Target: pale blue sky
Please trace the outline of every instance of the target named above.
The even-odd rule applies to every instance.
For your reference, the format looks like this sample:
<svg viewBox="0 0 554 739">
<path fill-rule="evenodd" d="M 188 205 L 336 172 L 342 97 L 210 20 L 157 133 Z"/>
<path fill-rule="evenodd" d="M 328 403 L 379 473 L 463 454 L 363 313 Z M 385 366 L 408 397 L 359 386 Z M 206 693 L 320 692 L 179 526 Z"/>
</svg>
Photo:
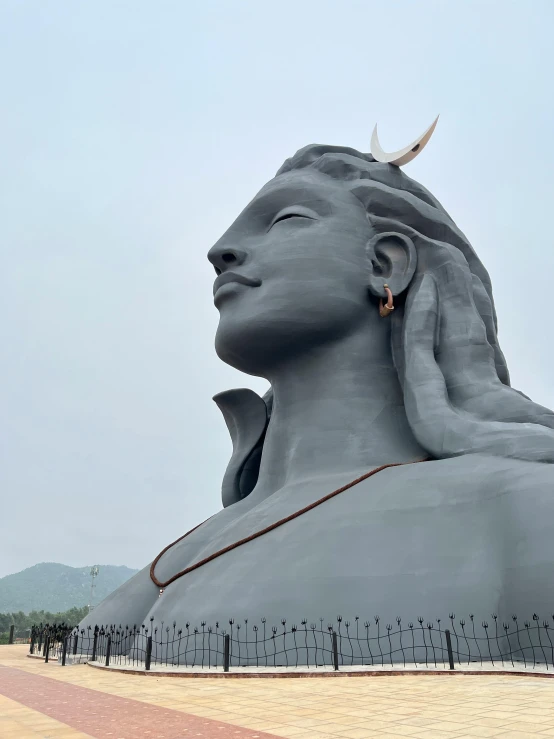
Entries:
<svg viewBox="0 0 554 739">
<path fill-rule="evenodd" d="M 260 390 L 265 384 L 222 365 L 212 348 L 217 316 L 211 297 L 213 274 L 204 254 L 256 192 L 297 149 L 312 142 L 343 144 L 368 151 L 372 126 L 378 120 L 383 148 L 400 149 L 442 114 L 431 144 L 405 171 L 428 187 L 443 203 L 469 237 L 493 278 L 502 345 L 516 386 L 541 403 L 554 408 L 552 326 L 554 119 L 554 3 L 550 0 L 380 0 L 216 1 L 0 0 L 1 179 L 0 183 L 1 409 L 0 489 L 4 498 L 0 526 L 0 576 L 42 561 L 144 565 L 166 544 L 220 508 L 220 483 L 230 450 L 227 431 L 210 396 L 226 388 L 246 385 Z"/>
</svg>

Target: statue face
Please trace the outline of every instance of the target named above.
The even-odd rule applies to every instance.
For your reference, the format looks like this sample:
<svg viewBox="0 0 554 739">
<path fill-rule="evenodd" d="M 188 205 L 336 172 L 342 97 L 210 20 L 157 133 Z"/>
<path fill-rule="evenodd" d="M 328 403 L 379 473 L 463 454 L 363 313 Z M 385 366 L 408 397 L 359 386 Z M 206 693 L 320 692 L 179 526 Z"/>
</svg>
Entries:
<svg viewBox="0 0 554 739">
<path fill-rule="evenodd" d="M 317 173 L 294 172 L 279 176 L 265 186 L 211 250 L 208 255 L 218 274 L 214 284 L 214 302 L 220 313 L 220 320 L 216 336 L 216 351 L 222 360 L 244 372 L 269 378 L 274 368 L 325 343 L 338 340 L 368 319 L 367 261 L 365 246 L 373 234 L 363 206 L 343 185 Z"/>
</svg>

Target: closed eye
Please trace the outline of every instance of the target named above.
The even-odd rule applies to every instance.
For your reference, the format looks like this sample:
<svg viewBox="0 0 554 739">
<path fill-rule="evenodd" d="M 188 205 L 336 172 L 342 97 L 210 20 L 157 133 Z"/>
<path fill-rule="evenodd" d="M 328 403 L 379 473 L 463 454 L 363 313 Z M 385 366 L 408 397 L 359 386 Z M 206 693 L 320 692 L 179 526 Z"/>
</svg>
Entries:
<svg viewBox="0 0 554 739">
<path fill-rule="evenodd" d="M 307 216 L 302 216 L 298 214 L 292 213 L 288 213 L 290 214 L 285 214 L 279 217 L 274 221 L 273 225 L 274 225 L 279 222 L 289 219 L 299 217 L 305 217 Z"/>
<path fill-rule="evenodd" d="M 278 223 L 287 220 L 295 218 L 300 218 L 310 220 L 316 220 L 313 216 L 297 212 L 284 212 L 286 213 L 279 214 L 272 223 L 270 227 L 271 228 Z"/>
</svg>

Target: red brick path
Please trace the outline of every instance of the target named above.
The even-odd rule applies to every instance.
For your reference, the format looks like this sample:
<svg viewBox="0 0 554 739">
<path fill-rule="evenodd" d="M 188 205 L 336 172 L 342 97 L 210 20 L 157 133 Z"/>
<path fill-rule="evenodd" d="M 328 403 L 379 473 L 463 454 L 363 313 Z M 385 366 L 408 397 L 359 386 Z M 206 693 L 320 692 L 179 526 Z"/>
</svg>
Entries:
<svg viewBox="0 0 554 739">
<path fill-rule="evenodd" d="M 276 739 L 275 735 L 239 727 L 219 721 L 208 719 L 66 683 L 47 677 L 32 674 L 18 669 L 0 666 L 0 694 L 98 739 L 181 739 L 189 737 L 200 737 L 204 739 Z"/>
</svg>

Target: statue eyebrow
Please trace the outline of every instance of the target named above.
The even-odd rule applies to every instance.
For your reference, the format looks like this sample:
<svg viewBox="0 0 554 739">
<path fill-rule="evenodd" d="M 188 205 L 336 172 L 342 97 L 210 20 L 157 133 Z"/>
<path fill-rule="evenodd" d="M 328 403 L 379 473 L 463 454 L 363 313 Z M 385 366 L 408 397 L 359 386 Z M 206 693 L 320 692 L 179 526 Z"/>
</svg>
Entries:
<svg viewBox="0 0 554 739">
<path fill-rule="evenodd" d="M 262 195 L 258 198 L 253 200 L 246 210 L 247 214 L 263 218 L 264 220 L 273 218 L 277 213 L 285 208 L 297 206 L 305 207 L 309 208 L 319 215 L 323 216 L 327 215 L 331 212 L 332 208 L 331 202 L 322 198 L 321 192 L 313 190 L 309 186 L 297 187 L 292 187 L 288 186 L 273 191 Z"/>
</svg>

